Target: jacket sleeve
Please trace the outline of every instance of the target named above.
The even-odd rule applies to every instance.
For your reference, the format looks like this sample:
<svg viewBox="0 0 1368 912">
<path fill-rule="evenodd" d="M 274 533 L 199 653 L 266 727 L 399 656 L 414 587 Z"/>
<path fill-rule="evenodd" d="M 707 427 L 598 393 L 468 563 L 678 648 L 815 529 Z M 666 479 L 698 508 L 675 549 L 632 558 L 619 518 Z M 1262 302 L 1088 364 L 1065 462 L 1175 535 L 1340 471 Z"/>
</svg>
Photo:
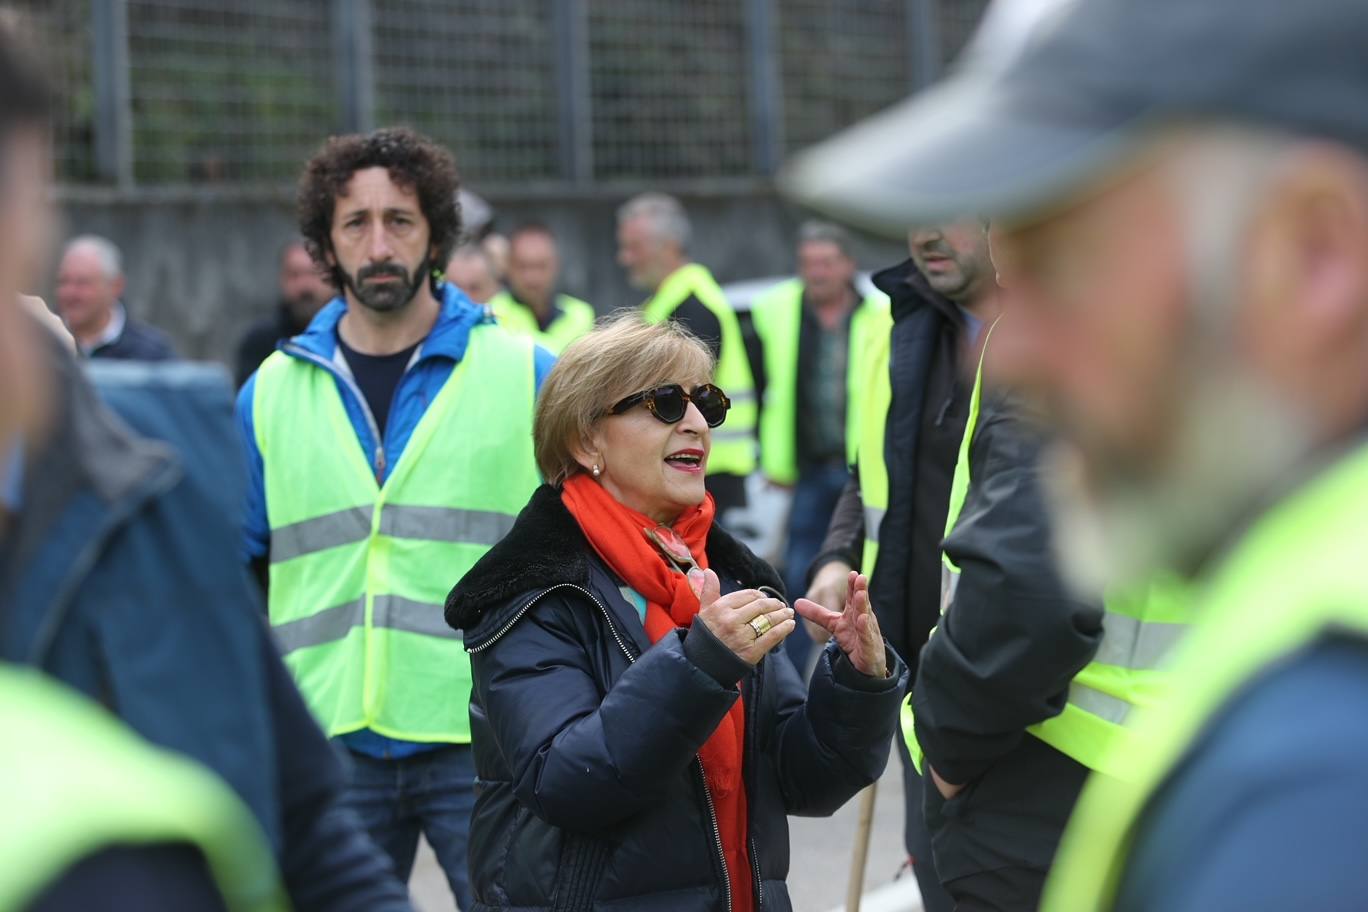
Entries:
<svg viewBox="0 0 1368 912">
<path fill-rule="evenodd" d="M 240 558 L 244 564 L 267 555 L 270 541 L 269 523 L 267 517 L 264 489 L 264 464 L 255 436 L 253 416 L 253 402 L 256 378 L 254 373 L 238 392 L 236 403 L 236 421 L 242 443 L 246 470 L 246 501 L 243 513 L 243 543 Z"/>
<path fill-rule="evenodd" d="M 859 570 L 865 536 L 863 504 L 858 469 L 846 484 L 830 519 L 826 536 L 808 571 L 807 581 L 809 585 L 817 572 L 828 563 L 839 560 Z M 867 574 L 873 568 L 865 568 Z"/>
<path fill-rule="evenodd" d="M 282 874 L 293 904 L 299 912 L 408 912 L 411 908 L 406 888 L 397 880 L 390 863 L 371 840 L 355 813 L 343 803 L 347 777 L 336 753 L 314 721 L 275 648 L 260 617 L 249 618 L 259 627 L 277 755 L 278 787 L 282 809 L 284 841 L 281 862 Z"/>
<path fill-rule="evenodd" d="M 551 597 L 544 600 L 491 648 L 470 654 L 475 686 L 519 801 L 552 826 L 587 833 L 606 829 L 663 800 L 740 694 L 736 688 L 724 686 L 686 657 L 682 634 L 668 635 L 639 657 L 605 695 L 596 681 L 584 643 L 584 608 L 578 602 Z"/>
<path fill-rule="evenodd" d="M 1029 727 L 1062 712 L 1071 680 L 1094 656 L 1102 636 L 1102 609 L 1070 597 L 1056 569 L 1039 474 L 1040 440 L 1016 414 L 1010 402 L 1000 399 L 993 407 L 987 403 L 970 451 L 972 482 L 957 525 L 944 542 L 945 551 L 962 571 L 954 601 L 922 652 L 913 694 L 917 738 L 931 766 L 950 783 L 966 783 L 982 775 L 993 762 L 1013 749 Z"/>
<path fill-rule="evenodd" d="M 901 700 L 906 691 L 908 668 L 886 641 L 889 676 L 881 681 L 861 674 L 833 642 L 825 648 L 806 690 L 792 662 L 777 656 L 765 660 L 775 672 L 765 680 L 776 689 L 774 739 L 767 752 L 776 765 L 787 813 L 804 816 L 829 816 L 863 788 L 878 779 L 888 762 L 892 738 L 898 727 Z"/>
</svg>

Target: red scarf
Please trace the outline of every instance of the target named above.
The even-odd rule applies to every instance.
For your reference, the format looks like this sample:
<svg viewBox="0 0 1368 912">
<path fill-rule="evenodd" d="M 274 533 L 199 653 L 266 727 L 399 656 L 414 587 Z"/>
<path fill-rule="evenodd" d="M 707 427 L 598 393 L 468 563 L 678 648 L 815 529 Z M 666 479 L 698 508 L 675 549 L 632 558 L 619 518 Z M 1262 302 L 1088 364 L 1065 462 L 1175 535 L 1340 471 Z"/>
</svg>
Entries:
<svg viewBox="0 0 1368 912">
<path fill-rule="evenodd" d="M 689 627 L 701 606 L 685 575 L 672 567 L 645 534 L 660 524 L 622 504 L 590 477 L 582 474 L 566 480 L 561 498 L 598 554 L 624 582 L 648 601 L 644 627 L 651 642 L 657 642 L 680 627 Z M 754 896 L 747 844 L 747 803 L 742 777 L 744 730 L 744 705 L 739 698 L 698 752 L 713 799 L 729 875 L 735 912 L 751 912 Z M 699 567 L 707 569 L 706 543 L 716 510 L 710 494 L 703 503 L 681 515 L 670 528 L 685 542 Z"/>
</svg>

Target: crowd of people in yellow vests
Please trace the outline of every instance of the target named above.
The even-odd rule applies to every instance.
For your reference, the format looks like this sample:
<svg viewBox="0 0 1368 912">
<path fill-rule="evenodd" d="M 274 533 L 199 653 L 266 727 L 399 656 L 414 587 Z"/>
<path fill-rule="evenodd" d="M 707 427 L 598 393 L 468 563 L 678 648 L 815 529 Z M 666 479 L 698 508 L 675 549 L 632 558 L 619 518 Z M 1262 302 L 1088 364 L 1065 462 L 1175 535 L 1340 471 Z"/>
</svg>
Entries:
<svg viewBox="0 0 1368 912">
<path fill-rule="evenodd" d="M 545 224 L 520 225 L 503 247 L 465 243 L 451 152 L 402 126 L 329 138 L 304 166 L 297 189 L 298 240 L 282 254 L 283 310 L 243 339 L 236 399 L 218 369 L 170 360 L 170 343 L 123 312 L 118 248 L 92 235 L 68 243 L 58 265 L 57 320 L 31 292 L 48 266 L 53 93 L 37 54 L 7 22 L 0 34 L 0 624 L 1 909 L 403 910 L 420 836 L 430 844 L 462 910 L 744 911 L 790 909 L 788 816 L 831 814 L 879 777 L 896 752 L 905 785 L 905 848 L 925 910 L 1353 910 L 1368 904 L 1365 866 L 1368 586 L 1355 568 L 1368 525 L 1368 107 L 1368 16 L 1356 1 L 1001 0 L 947 80 L 794 157 L 779 179 L 782 193 L 821 216 L 798 229 L 795 272 L 738 312 L 691 248 L 691 222 L 679 199 L 652 191 L 617 210 L 618 263 L 645 300 L 608 317 L 560 290 L 557 239 Z M 757 557 L 732 528 L 756 472 L 790 496 L 781 551 Z M 908 257 L 865 278 L 844 225 L 906 240 Z"/>
</svg>

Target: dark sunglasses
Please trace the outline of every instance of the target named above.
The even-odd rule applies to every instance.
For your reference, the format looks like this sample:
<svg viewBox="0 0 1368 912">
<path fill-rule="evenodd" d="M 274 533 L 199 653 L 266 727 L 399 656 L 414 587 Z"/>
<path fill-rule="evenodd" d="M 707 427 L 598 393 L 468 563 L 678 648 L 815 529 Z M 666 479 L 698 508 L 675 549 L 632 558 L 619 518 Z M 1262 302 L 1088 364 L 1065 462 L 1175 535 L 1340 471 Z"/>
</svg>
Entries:
<svg viewBox="0 0 1368 912">
<path fill-rule="evenodd" d="M 634 394 L 620 401 L 608 410 L 608 414 L 619 415 L 642 403 L 658 420 L 672 425 L 683 419 L 690 401 L 696 406 L 709 427 L 716 428 L 724 422 L 731 403 L 729 399 L 720 388 L 712 384 L 705 384 L 697 387 L 691 392 L 686 392 L 680 384 L 670 384 Z"/>
</svg>

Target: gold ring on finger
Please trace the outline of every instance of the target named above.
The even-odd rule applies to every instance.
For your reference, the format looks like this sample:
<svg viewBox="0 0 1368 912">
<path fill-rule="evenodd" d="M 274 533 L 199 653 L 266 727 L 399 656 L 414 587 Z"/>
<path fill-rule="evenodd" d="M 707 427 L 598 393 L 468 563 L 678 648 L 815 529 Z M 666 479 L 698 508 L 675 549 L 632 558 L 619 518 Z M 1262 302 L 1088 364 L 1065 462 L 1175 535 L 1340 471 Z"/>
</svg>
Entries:
<svg viewBox="0 0 1368 912">
<path fill-rule="evenodd" d="M 772 623 L 767 615 L 762 614 L 750 620 L 748 623 L 754 632 L 757 640 L 772 628 Z"/>
</svg>

